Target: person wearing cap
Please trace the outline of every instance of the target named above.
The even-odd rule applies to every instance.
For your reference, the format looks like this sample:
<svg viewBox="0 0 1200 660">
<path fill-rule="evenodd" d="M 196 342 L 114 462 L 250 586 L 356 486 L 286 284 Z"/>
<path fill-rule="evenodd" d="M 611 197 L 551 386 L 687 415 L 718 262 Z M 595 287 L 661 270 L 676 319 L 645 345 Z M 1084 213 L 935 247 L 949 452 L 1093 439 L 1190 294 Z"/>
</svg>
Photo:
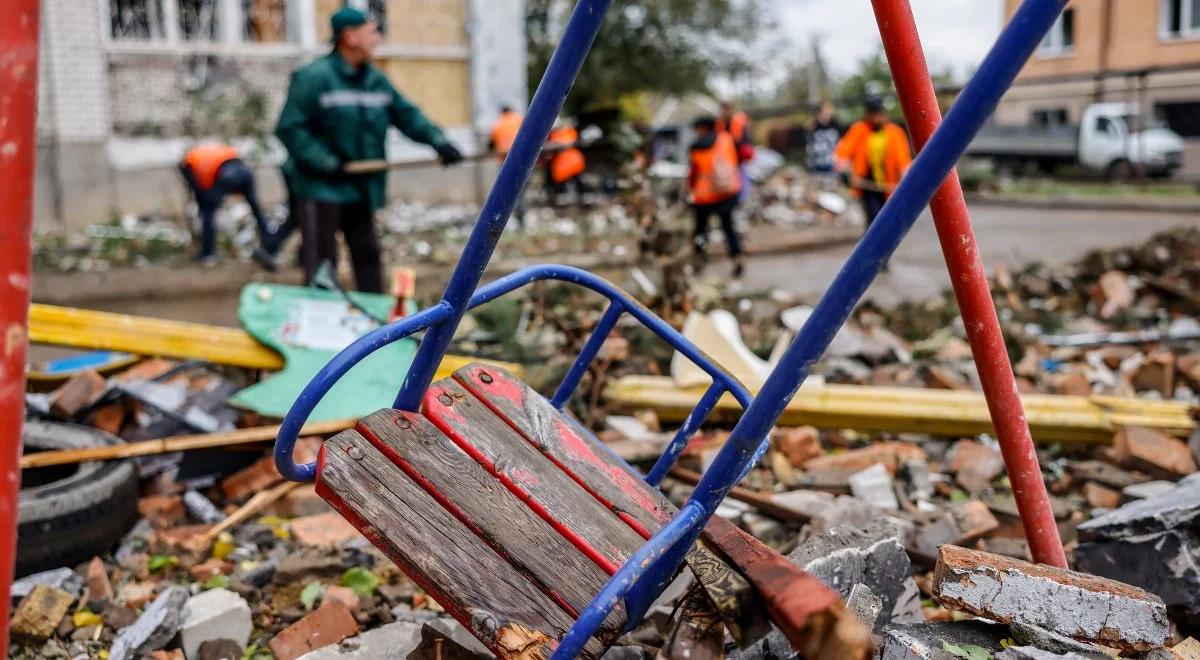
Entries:
<svg viewBox="0 0 1200 660">
<path fill-rule="evenodd" d="M 374 212 L 385 204 L 386 167 L 363 168 L 361 161 L 382 161 L 386 158 L 385 143 L 389 126 L 394 126 L 410 139 L 433 147 L 444 166 L 461 161 L 463 157 L 439 127 L 394 88 L 387 76 L 370 62 L 381 38 L 376 24 L 360 11 L 346 6 L 331 16 L 333 50 L 294 72 L 275 133 L 289 153 L 283 169 L 290 185 L 294 216 L 302 235 L 301 261 L 309 283 L 324 260 L 337 265 L 337 231 L 342 231 L 351 256 L 357 289 L 368 292 L 383 292 L 381 253 L 374 227 Z"/>
<path fill-rule="evenodd" d="M 851 126 L 839 142 L 834 153 L 834 168 L 848 183 L 854 197 L 860 199 L 866 216 L 866 228 L 872 223 L 912 162 L 912 157 L 907 136 L 904 130 L 889 119 L 881 98 L 871 97 L 866 100 L 863 118 Z"/>
</svg>

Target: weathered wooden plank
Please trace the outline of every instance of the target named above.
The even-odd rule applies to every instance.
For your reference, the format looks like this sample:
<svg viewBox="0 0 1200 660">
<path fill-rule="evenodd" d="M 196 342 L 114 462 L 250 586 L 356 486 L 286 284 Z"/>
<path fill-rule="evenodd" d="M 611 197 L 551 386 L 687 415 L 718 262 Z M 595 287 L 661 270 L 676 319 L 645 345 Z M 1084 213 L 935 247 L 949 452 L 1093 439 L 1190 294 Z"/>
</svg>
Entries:
<svg viewBox="0 0 1200 660">
<path fill-rule="evenodd" d="M 494 475 L 515 495 L 585 555 L 611 575 L 645 540 L 592 497 L 569 476 L 539 452 L 457 382 L 447 378 L 431 386 L 423 401 L 424 415 L 478 463 Z"/>
<path fill-rule="evenodd" d="M 453 377 L 547 457 L 569 474 L 602 503 L 614 511 L 646 539 L 659 529 L 675 513 L 675 509 L 660 492 L 646 484 L 642 477 L 616 458 L 588 434 L 579 429 L 547 400 L 504 369 L 482 364 L 474 363 L 456 371 Z"/>
<path fill-rule="evenodd" d="M 378 449 L 514 567 L 557 602 L 575 619 L 610 577 L 584 556 L 429 421 L 418 414 L 393 410 L 383 410 L 364 418 L 356 429 Z M 605 642 L 615 641 L 626 621 L 623 605 L 617 607 L 596 635 Z"/>
<path fill-rule="evenodd" d="M 316 491 L 486 645 L 501 658 L 548 658 L 572 621 L 558 605 L 507 564 L 503 559 L 356 431 L 347 431 L 328 441 L 321 453 Z M 586 657 L 599 657 L 604 647 L 593 638 L 584 649 Z"/>
</svg>

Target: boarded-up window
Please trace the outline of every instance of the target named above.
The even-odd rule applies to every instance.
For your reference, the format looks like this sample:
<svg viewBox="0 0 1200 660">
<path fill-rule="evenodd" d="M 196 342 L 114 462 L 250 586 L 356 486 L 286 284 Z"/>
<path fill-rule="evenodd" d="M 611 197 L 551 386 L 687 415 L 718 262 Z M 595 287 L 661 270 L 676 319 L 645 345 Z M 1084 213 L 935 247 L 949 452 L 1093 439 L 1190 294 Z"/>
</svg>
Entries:
<svg viewBox="0 0 1200 660">
<path fill-rule="evenodd" d="M 387 41 L 394 44 L 409 46 L 435 46 L 454 47 L 467 45 L 466 25 L 466 0 L 386 0 L 387 11 L 390 16 L 396 17 L 390 26 Z"/>
<path fill-rule="evenodd" d="M 469 63 L 465 60 L 407 59 L 388 59 L 377 63 L 387 75 L 400 92 L 417 105 L 433 120 L 440 125 L 452 127 L 467 126 L 470 122 Z"/>
</svg>

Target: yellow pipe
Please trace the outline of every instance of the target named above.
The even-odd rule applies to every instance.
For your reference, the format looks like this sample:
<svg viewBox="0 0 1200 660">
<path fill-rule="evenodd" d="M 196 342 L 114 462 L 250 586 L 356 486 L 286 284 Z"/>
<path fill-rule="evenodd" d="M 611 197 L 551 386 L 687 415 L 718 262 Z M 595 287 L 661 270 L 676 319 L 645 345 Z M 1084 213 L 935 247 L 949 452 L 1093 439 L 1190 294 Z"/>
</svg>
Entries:
<svg viewBox="0 0 1200 660">
<path fill-rule="evenodd" d="M 828 428 L 852 428 L 866 431 L 911 432 L 950 436 L 965 436 L 994 432 L 984 397 L 978 392 L 842 385 L 805 386 L 788 405 L 780 421 L 784 425 L 808 424 Z M 1076 442 L 1108 444 L 1119 426 L 1147 426 L 1180 436 L 1188 435 L 1194 427 L 1188 404 L 1169 402 L 1154 402 L 1105 396 L 1089 397 L 1054 395 L 1028 395 L 1023 398 L 1028 422 L 1035 440 L 1042 442 Z M 681 422 L 700 400 L 704 388 L 677 389 L 668 377 L 631 376 L 612 381 L 605 389 L 607 400 L 626 408 L 653 408 L 665 422 Z M 722 398 L 714 412 L 714 419 L 735 420 L 741 409 L 730 395 Z"/>
</svg>

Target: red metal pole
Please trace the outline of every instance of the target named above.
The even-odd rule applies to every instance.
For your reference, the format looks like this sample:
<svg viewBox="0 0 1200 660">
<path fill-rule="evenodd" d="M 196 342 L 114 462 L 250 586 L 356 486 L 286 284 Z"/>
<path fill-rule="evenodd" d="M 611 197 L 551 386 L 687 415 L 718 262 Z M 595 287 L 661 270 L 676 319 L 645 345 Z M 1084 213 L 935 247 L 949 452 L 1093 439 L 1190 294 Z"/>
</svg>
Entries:
<svg viewBox="0 0 1200 660">
<path fill-rule="evenodd" d="M 1033 560 L 1040 563 L 1066 568 L 1066 559 L 1011 366 L 957 174 L 952 172 L 930 203 L 937 232 L 1006 466 Z M 918 150 L 924 146 L 942 119 L 913 15 L 908 0 L 872 0 L 881 36 L 907 124 Z"/>
<path fill-rule="evenodd" d="M 30 301 L 31 235 L 36 144 L 35 124 L 37 95 L 39 0 L 5 0 L 4 20 L 0 20 L 0 621 L 6 628 L 10 617 L 10 590 L 14 569 L 20 476 L 21 432 L 24 412 L 25 370 L 28 310 Z M 7 655 L 8 634 L 0 635 L 0 658 Z"/>
</svg>

